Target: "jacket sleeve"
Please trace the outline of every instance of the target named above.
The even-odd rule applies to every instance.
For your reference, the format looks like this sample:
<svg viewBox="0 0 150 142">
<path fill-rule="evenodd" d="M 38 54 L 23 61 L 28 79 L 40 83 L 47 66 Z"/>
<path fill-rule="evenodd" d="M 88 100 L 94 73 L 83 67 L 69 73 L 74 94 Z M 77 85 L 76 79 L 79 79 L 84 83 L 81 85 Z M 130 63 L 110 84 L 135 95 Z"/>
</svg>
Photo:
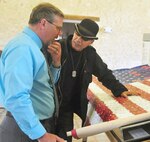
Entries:
<svg viewBox="0 0 150 142">
<path fill-rule="evenodd" d="M 93 67 L 93 73 L 97 78 L 98 76 L 98 80 L 106 87 L 111 90 L 111 91 L 116 97 L 121 95 L 122 92 L 127 91 L 127 88 L 116 79 L 116 77 L 115 77 L 110 69 L 109 70 L 106 64 L 105 64 L 101 58 L 96 52 L 97 51 L 95 51 L 92 58 L 94 59 L 93 64 L 94 62 Z"/>
</svg>

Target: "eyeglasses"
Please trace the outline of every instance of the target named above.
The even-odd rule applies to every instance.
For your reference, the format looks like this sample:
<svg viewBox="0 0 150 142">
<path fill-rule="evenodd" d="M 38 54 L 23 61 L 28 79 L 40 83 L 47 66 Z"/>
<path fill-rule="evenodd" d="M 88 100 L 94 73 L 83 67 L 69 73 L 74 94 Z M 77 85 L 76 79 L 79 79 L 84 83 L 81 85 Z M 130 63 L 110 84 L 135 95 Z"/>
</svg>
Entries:
<svg viewBox="0 0 150 142">
<path fill-rule="evenodd" d="M 50 24 L 54 25 L 59 32 L 62 31 L 62 27 L 57 25 L 52 22 L 48 20 L 47 20 Z"/>
<path fill-rule="evenodd" d="M 87 41 L 93 40 L 92 39 L 84 37 L 83 37 L 78 33 L 75 31 L 75 34 L 78 36 L 82 38 L 82 40 Z"/>
</svg>

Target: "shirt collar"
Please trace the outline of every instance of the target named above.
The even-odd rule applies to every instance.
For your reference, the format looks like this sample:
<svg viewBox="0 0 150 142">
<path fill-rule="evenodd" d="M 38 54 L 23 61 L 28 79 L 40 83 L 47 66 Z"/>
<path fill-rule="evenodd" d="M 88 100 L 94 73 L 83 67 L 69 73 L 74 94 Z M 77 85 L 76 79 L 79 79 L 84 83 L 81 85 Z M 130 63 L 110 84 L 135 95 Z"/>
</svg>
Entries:
<svg viewBox="0 0 150 142">
<path fill-rule="evenodd" d="M 42 42 L 38 35 L 31 29 L 29 27 L 25 27 L 23 31 L 25 34 L 29 35 L 32 39 L 37 45 L 41 50 L 42 47 Z"/>
</svg>

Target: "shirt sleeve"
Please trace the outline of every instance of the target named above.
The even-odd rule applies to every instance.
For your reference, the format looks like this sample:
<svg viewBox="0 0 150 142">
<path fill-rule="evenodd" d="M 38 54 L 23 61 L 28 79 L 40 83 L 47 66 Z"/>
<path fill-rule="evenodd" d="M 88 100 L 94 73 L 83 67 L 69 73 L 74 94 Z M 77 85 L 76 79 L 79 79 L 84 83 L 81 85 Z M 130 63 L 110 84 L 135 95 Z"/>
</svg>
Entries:
<svg viewBox="0 0 150 142">
<path fill-rule="evenodd" d="M 54 81 L 54 83 L 58 83 L 57 82 L 60 76 L 60 73 L 61 67 L 57 68 L 55 68 L 51 63 L 50 68 L 50 69 L 52 73 Z"/>
<path fill-rule="evenodd" d="M 35 113 L 33 108 L 32 103 L 30 96 L 30 90 L 32 89 L 33 81 L 33 75 L 34 67 L 33 58 L 30 52 L 27 47 L 23 47 L 19 48 L 17 47 L 13 49 L 13 53 L 10 48 L 10 50 L 5 52 L 3 57 L 3 61 L 5 68 L 3 81 L 4 81 L 5 94 L 4 101 L 4 105 L 7 110 L 11 112 L 14 118 L 21 129 L 22 131 L 32 139 L 37 139 L 45 134 L 46 132 L 45 128 L 43 127 Z"/>
</svg>

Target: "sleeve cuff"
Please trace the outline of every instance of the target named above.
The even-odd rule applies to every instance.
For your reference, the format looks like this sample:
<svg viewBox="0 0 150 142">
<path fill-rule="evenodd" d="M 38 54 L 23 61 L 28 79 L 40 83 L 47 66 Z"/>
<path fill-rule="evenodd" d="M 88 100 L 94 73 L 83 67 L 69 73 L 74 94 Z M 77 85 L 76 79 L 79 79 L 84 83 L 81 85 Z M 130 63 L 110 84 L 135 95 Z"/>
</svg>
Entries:
<svg viewBox="0 0 150 142">
<path fill-rule="evenodd" d="M 61 66 L 58 68 L 53 67 L 53 64 L 52 66 L 51 64 L 50 69 L 53 75 L 54 82 L 56 83 L 58 81 L 60 74 Z"/>
<path fill-rule="evenodd" d="M 45 128 L 43 127 L 41 123 L 38 124 L 40 125 L 38 125 L 34 128 L 26 133 L 29 137 L 30 139 L 35 140 L 43 136 L 46 132 Z"/>
</svg>

